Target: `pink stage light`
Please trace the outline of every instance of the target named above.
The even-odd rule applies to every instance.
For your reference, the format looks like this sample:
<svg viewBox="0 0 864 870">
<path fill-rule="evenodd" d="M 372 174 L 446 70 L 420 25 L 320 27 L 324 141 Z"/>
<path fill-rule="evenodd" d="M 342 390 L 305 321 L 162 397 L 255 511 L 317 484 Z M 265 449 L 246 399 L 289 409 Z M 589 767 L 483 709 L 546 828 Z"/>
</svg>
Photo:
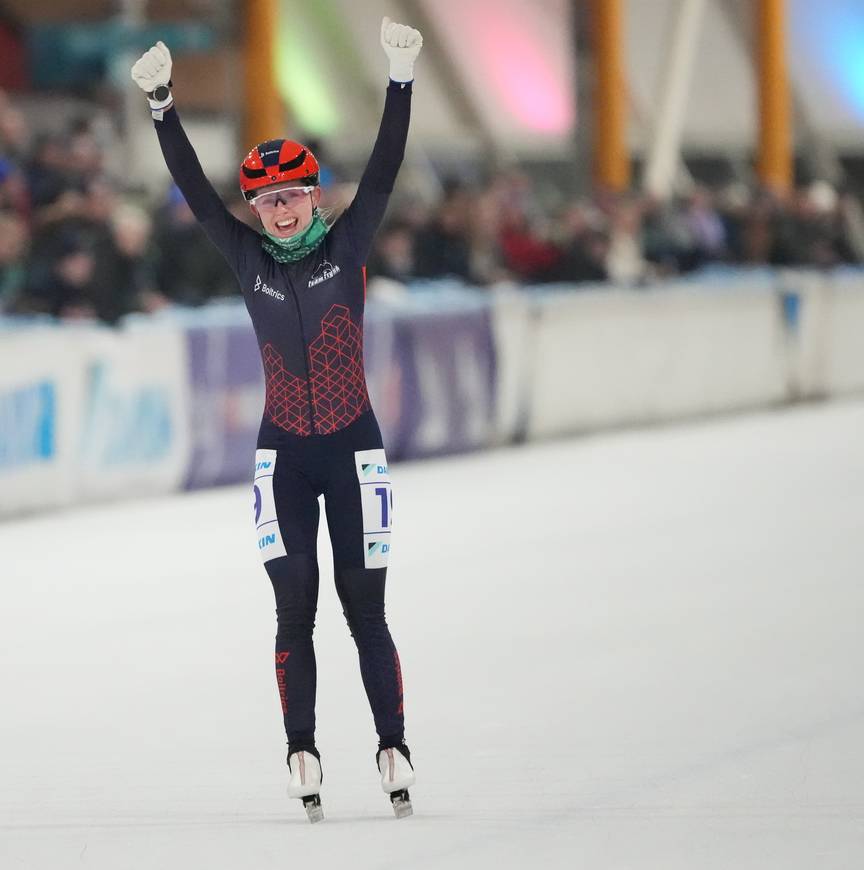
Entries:
<svg viewBox="0 0 864 870">
<path fill-rule="evenodd" d="M 561 73 L 557 74 L 548 52 L 549 47 L 540 41 L 536 35 L 515 29 L 515 22 L 498 18 L 490 28 L 488 18 L 478 23 L 476 35 L 482 67 L 487 70 L 498 98 L 506 109 L 521 123 L 538 133 L 565 134 L 572 128 L 576 116 L 569 85 Z"/>
</svg>

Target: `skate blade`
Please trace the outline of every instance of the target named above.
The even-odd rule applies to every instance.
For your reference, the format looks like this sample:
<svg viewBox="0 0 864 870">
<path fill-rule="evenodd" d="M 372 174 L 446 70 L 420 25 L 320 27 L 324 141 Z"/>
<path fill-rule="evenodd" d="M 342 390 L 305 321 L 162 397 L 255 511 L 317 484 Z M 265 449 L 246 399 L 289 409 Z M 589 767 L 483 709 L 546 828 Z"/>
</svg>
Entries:
<svg viewBox="0 0 864 870">
<path fill-rule="evenodd" d="M 325 819 L 319 796 L 315 796 L 311 798 L 304 799 L 304 806 L 310 823 L 314 824 Z"/>
<path fill-rule="evenodd" d="M 397 819 L 407 818 L 413 815 L 413 809 L 408 791 L 406 790 L 394 793 L 391 798 L 394 813 Z"/>
</svg>

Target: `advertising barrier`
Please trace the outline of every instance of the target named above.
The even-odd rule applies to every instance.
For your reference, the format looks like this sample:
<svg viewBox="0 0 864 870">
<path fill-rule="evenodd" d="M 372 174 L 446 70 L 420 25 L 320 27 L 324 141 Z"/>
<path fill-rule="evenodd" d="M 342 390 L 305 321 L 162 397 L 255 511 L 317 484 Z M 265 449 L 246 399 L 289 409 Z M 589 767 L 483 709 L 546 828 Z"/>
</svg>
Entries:
<svg viewBox="0 0 864 870">
<path fill-rule="evenodd" d="M 641 291 L 610 290 L 552 295 L 542 300 L 530 399 L 528 437 L 543 437 L 618 425 L 646 423 L 778 403 L 788 398 L 784 351 L 785 327 L 778 295 L 767 289 L 745 287 L 714 292 L 700 292 L 693 286 L 679 284 L 664 289 Z"/>
<path fill-rule="evenodd" d="M 88 343 L 84 365 L 85 386 L 78 446 L 78 489 L 82 499 L 97 499 L 166 493 L 179 488 L 186 471 L 190 452 L 189 385 L 186 375 L 186 350 L 182 331 L 177 327 L 160 322 L 153 325 L 119 330 L 100 330 Z"/>
<path fill-rule="evenodd" d="M 186 329 L 186 335 L 191 403 L 189 409 L 191 436 L 191 455 L 183 486 L 190 489 L 246 481 L 254 459 L 256 440 L 264 403 L 264 380 L 259 350 L 254 333 L 243 312 L 243 318 L 236 324 L 222 324 L 193 326 Z"/>
<path fill-rule="evenodd" d="M 396 319 L 392 311 L 379 304 L 369 303 L 367 307 L 364 322 L 364 363 L 370 400 L 378 420 L 384 442 L 391 460 L 397 458 L 392 446 L 400 442 L 400 428 L 405 417 L 402 370 L 399 364 L 396 346 Z"/>
<path fill-rule="evenodd" d="M 606 427 L 655 422 L 864 391 L 864 272 L 720 272 L 651 289 L 579 288 L 527 288 L 480 293 L 448 283 L 414 288 L 388 302 L 371 300 L 366 313 L 364 356 L 370 394 L 390 459 L 418 458 Z M 232 302 L 206 308 L 130 317 L 121 329 L 79 325 L 50 325 L 10 319 L 0 321 L 0 518 L 82 501 L 134 496 L 248 481 L 264 400 L 263 374 L 255 335 L 242 304 Z"/>
<path fill-rule="evenodd" d="M 395 365 L 398 369 L 401 400 L 401 418 L 388 449 L 394 458 L 416 458 L 473 449 L 492 443 L 495 429 L 494 409 L 496 362 L 490 309 L 486 306 L 471 305 L 458 310 L 445 310 L 398 317 L 395 324 Z"/>
<path fill-rule="evenodd" d="M 496 356 L 494 444 L 503 444 L 522 440 L 526 437 L 536 359 L 537 336 L 541 314 L 541 305 L 536 295 L 513 289 L 495 294 L 491 301 L 494 342 Z"/>
<path fill-rule="evenodd" d="M 826 325 L 824 369 L 826 391 L 830 396 L 864 391 L 864 309 L 864 280 L 859 272 L 854 271 L 833 273 L 825 282 L 826 306 Z"/>
<path fill-rule="evenodd" d="M 13 516 L 41 508 L 60 506 L 73 501 L 76 495 L 77 453 L 81 411 L 84 399 L 83 368 L 83 352 L 89 330 L 38 328 L 0 334 L 0 516 Z"/>
</svg>

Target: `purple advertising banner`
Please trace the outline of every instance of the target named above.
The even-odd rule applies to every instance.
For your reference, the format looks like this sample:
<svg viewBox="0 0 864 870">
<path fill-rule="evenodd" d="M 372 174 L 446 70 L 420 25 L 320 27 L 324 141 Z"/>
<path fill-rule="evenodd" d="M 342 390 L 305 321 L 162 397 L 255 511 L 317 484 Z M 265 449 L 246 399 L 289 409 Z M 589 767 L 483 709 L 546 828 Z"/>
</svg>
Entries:
<svg viewBox="0 0 864 870">
<path fill-rule="evenodd" d="M 226 325 L 221 324 L 187 328 L 187 336 L 192 405 L 191 411 L 192 449 L 185 485 L 187 489 L 248 481 L 253 469 L 256 440 L 264 405 L 264 381 L 260 355 L 252 327 L 248 324 Z"/>
<path fill-rule="evenodd" d="M 489 444 L 494 435 L 496 361 L 490 308 L 471 305 L 448 310 L 424 311 L 369 307 L 364 322 L 364 359 L 371 402 L 379 422 L 388 459 L 414 458 L 475 449 Z M 264 380 L 255 334 L 248 323 L 220 323 L 186 327 L 191 393 L 191 456 L 184 486 L 188 489 L 248 481 L 264 404 Z"/>
<path fill-rule="evenodd" d="M 374 305 L 368 305 L 364 319 L 364 364 L 371 405 L 378 421 L 388 459 L 395 459 L 397 446 L 402 439 L 403 411 L 402 375 L 397 356 L 395 320 L 392 312 Z"/>
<path fill-rule="evenodd" d="M 413 312 L 397 318 L 394 325 L 395 367 L 398 371 L 400 399 L 399 421 L 393 432 L 393 458 L 415 458 L 474 449 L 490 444 L 494 434 L 496 360 L 490 311 L 488 307 L 471 306 L 460 310 L 447 310 L 423 313 Z"/>
</svg>

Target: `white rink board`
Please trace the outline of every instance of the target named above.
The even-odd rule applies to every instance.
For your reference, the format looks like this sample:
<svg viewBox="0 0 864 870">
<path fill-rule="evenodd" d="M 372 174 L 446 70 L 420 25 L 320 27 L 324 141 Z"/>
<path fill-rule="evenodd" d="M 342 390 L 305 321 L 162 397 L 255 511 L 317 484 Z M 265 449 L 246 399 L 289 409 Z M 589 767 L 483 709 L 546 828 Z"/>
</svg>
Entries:
<svg viewBox="0 0 864 870">
<path fill-rule="evenodd" d="M 864 280 L 860 276 L 848 277 L 837 276 L 828 283 L 828 340 L 825 348 L 827 385 L 831 395 L 864 391 Z"/>
<path fill-rule="evenodd" d="M 321 544 L 321 596 L 317 625 L 319 746 L 324 758 L 324 823 L 310 827 L 299 804 L 286 799 L 285 744 L 272 661 L 275 626 L 272 593 L 249 529 L 249 486 L 55 514 L 0 526 L 0 684 L 5 688 L 0 730 L 0 868 L 282 870 L 286 867 L 471 870 L 573 870 L 847 870 L 864 865 L 864 701 L 861 633 L 864 493 L 864 404 L 815 407 L 392 467 L 400 514 L 388 580 L 388 619 L 402 658 L 408 735 L 418 772 L 414 819 L 395 822 L 373 765 L 374 736 L 352 645 L 333 587 L 328 546 Z M 470 518 L 436 534 L 457 493 L 467 492 Z M 147 545 L 128 558 L 128 530 L 147 530 Z"/>
<path fill-rule="evenodd" d="M 657 422 L 682 417 L 742 409 L 781 402 L 787 394 L 785 334 L 777 295 L 764 289 L 703 292 L 687 286 L 656 291 L 602 290 L 544 299 L 536 335 L 535 360 L 533 367 L 529 437 L 541 437 L 625 424 Z"/>
</svg>

